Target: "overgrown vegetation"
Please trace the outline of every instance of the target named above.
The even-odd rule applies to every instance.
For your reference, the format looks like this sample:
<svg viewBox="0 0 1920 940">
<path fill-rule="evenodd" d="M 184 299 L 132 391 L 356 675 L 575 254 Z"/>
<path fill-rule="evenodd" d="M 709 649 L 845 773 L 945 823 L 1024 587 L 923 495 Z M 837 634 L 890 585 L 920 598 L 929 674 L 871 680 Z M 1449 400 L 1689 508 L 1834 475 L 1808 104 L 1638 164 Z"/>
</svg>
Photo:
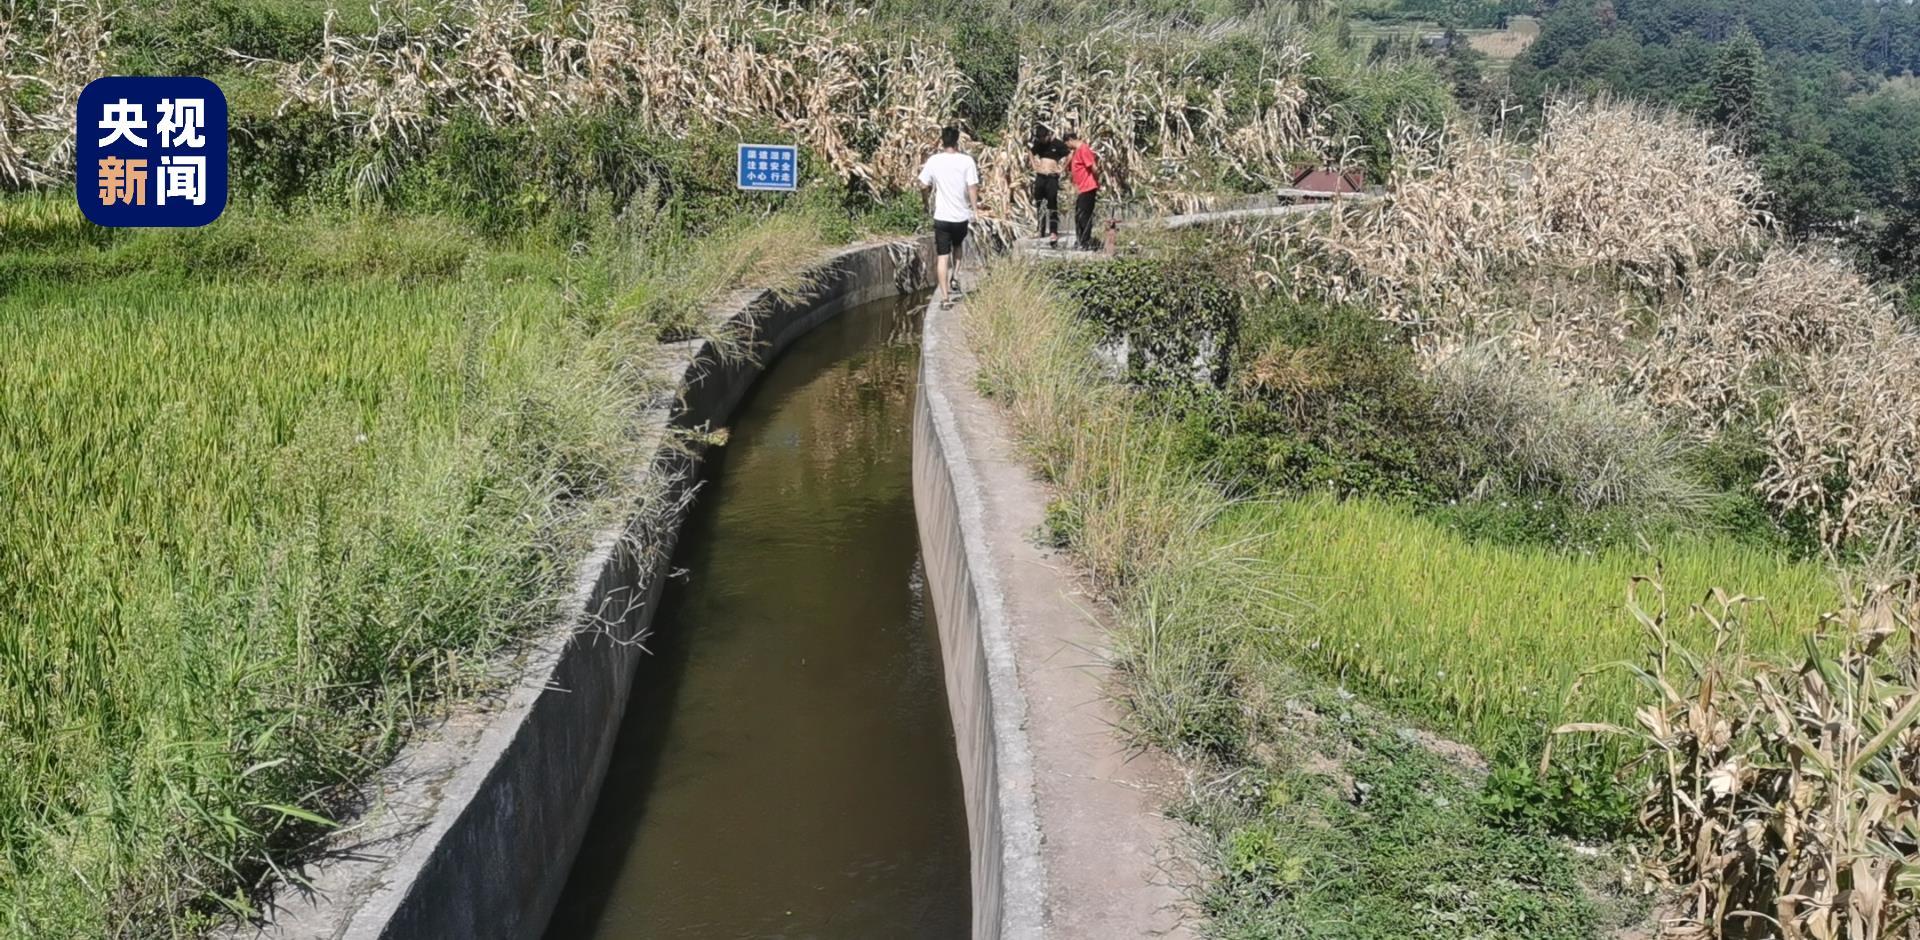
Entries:
<svg viewBox="0 0 1920 940">
<path fill-rule="evenodd" d="M 1920 70 L 1920 9 L 1909 3 L 1864 3 L 1841 0 L 1657 0 L 1624 4 L 1586 0 L 1556 0 L 1545 4 L 1540 39 L 1515 66 L 1510 76 L 1516 100 L 1534 106 L 1550 95 L 1608 93 L 1681 109 L 1725 129 L 1726 136 L 1754 158 L 1770 191 L 1765 205 L 1793 235 L 1844 241 L 1881 277 L 1906 285 L 1911 299 L 1920 299 L 1920 271 L 1900 255 L 1914 214 L 1899 195 L 1920 156 L 1920 93 L 1912 76 Z"/>
<path fill-rule="evenodd" d="M 116 60 L 159 73 L 209 71 L 233 98 L 237 163 L 277 198 L 313 193 L 331 199 L 417 206 L 422 198 L 494 213 L 574 205 L 586 189 L 605 188 L 618 207 L 664 162 L 725 190 L 731 154 L 701 144 L 757 135 L 799 140 L 810 153 L 805 175 L 837 177 L 853 195 L 884 198 L 907 189 L 939 126 L 959 118 L 967 123 L 983 173 L 982 201 L 1003 218 L 1026 205 L 1026 133 L 1035 121 L 1088 134 L 1100 144 L 1110 183 L 1138 199 L 1165 206 L 1224 190 L 1272 188 L 1296 163 L 1384 162 L 1389 130 L 1399 122 L 1439 123 L 1447 107 L 1445 88 L 1418 64 L 1367 65 L 1304 32 L 1282 13 L 1245 10 L 1200 14 L 1204 31 L 1176 19 L 1069 6 L 956 17 L 915 4 L 882 4 L 883 16 L 856 5 L 792 6 L 760 0 L 707 0 L 689 5 L 620 0 L 553 6 L 450 0 L 421 4 L 374 3 L 369 14 L 323 18 L 316 7 L 277 0 L 172 0 L 164 13 L 129 14 L 128 36 L 104 28 L 109 7 L 79 0 L 30 4 L 0 32 L 1 179 L 16 187 L 60 179 L 69 172 L 71 101 L 88 78 Z"/>
<path fill-rule="evenodd" d="M 1645 848 L 1648 876 L 1676 896 L 1664 929 L 1673 936 L 1801 936 L 1819 938 L 1909 935 L 1919 911 L 1911 870 L 1920 806 L 1911 783 L 1920 737 L 1920 652 L 1914 631 L 1920 600 L 1910 573 L 1857 587 L 1845 616 L 1829 625 L 1838 635 L 1831 649 L 1811 644 L 1798 660 L 1750 659 L 1744 623 L 1750 599 L 1718 593 L 1674 619 L 1660 583 L 1640 583 L 1629 608 L 1648 632 L 1649 657 L 1632 668 L 1648 699 L 1633 730 L 1583 722 L 1562 732 L 1629 734 L 1646 756 L 1646 785 L 1639 818 L 1653 841 Z M 1711 629 L 1711 637 L 1688 641 L 1679 622 Z"/>
<path fill-rule="evenodd" d="M 1556 108 L 1540 141 L 1527 149 L 1500 138 L 1463 134 L 1437 141 L 1397 176 L 1396 196 L 1386 208 L 1338 207 L 1324 225 L 1273 230 L 1257 252 L 1267 259 L 1265 281 L 1292 294 L 1363 306 L 1408 332 L 1423 362 L 1432 367 L 1460 355 L 1490 356 L 1524 370 L 1542 370 L 1576 396 L 1607 396 L 1649 411 L 1673 432 L 1722 449 L 1756 446 L 1763 457 L 1756 486 L 1783 527 L 1808 530 L 1842 554 L 1876 544 L 1882 533 L 1911 521 L 1917 509 L 1913 465 L 1920 446 L 1919 398 L 1885 393 L 1920 381 L 1920 335 L 1867 280 L 1842 259 L 1781 241 L 1758 216 L 1760 181 L 1749 162 L 1677 118 L 1605 103 Z"/>
<path fill-rule="evenodd" d="M 319 0 L 10 0 L 0 25 L 0 331 L 23 338 L 0 349 L 0 566 L 24 576 L 0 579 L 0 749 L 11 772 L 0 786 L 0 933 L 88 936 L 181 935 L 246 914 L 420 719 L 480 683 L 484 665 L 550 616 L 582 534 L 632 499 L 630 419 L 659 392 L 646 364 L 658 342 L 712 330 L 703 311 L 714 295 L 747 283 L 787 288 L 822 245 L 921 223 L 912 176 L 942 123 L 964 121 L 986 174 L 985 201 L 999 220 L 1023 211 L 1025 130 L 1036 120 L 1094 135 L 1116 191 L 1159 207 L 1273 185 L 1296 163 L 1384 163 L 1393 126 L 1442 118 L 1446 91 L 1424 66 L 1368 65 L 1259 4 L 1139 4 L 1122 20 L 1108 4 L 1025 4 L 980 16 L 954 16 L 952 5 L 609 0 L 562 4 L 448 0 L 336 8 Z M 195 232 L 108 232 L 81 222 L 57 192 L 71 180 L 73 100 L 100 74 L 203 74 L 217 79 L 232 105 L 234 196 L 220 222 Z M 769 138 L 799 142 L 806 187 L 793 196 L 740 195 L 731 186 L 734 145 Z"/>
<path fill-rule="evenodd" d="M 573 253 L 541 242 L 491 246 L 439 217 L 258 219 L 240 215 L 201 231 L 124 234 L 97 243 L 70 201 L 0 205 L 42 236 L 0 252 L 14 276 L 0 302 L 0 328 L 11 338 L 0 360 L 0 567 L 12 573 L 0 589 L 0 750 L 8 773 L 0 776 L 0 932 L 29 936 L 142 936 L 246 913 L 284 860 L 308 847 L 437 700 L 484 686 L 488 661 L 535 627 L 553 623 L 588 535 L 654 497 L 629 472 L 641 456 L 632 423 L 664 387 L 647 364 L 663 332 L 708 329 L 701 313 L 712 292 L 803 269 L 826 244 L 818 225 L 793 216 L 694 242 L 656 217 L 628 216 Z"/>
<path fill-rule="evenodd" d="M 1556 107 L 1533 146 L 1464 133 L 1401 140 L 1393 191 L 1383 204 L 1342 203 L 1309 222 L 1143 241 L 1142 256 L 1054 272 L 1052 287 L 1017 269 L 995 273 L 1007 292 L 980 295 L 982 371 L 1060 495 L 1050 523 L 1119 608 L 1125 701 L 1139 733 L 1245 784 L 1201 797 L 1189 813 L 1212 837 L 1214 929 L 1268 937 L 1335 929 L 1311 872 L 1319 851 L 1380 853 L 1361 783 L 1398 790 L 1405 782 L 1364 759 L 1382 738 L 1360 735 L 1338 773 L 1272 771 L 1328 759 L 1323 742 L 1274 762 L 1289 738 L 1322 742 L 1331 706 L 1293 671 L 1302 668 L 1485 754 L 1490 773 L 1467 776 L 1472 818 L 1391 816 L 1398 827 L 1467 826 L 1448 838 L 1539 860 L 1537 834 L 1653 838 L 1633 869 L 1670 892 L 1658 931 L 1671 936 L 1877 936 L 1907 930 L 1916 904 L 1904 866 L 1913 844 L 1901 746 L 1915 725 L 1904 645 L 1912 597 L 1881 584 L 1858 592 L 1858 571 L 1911 568 L 1903 534 L 1920 511 L 1909 482 L 1913 329 L 1846 261 L 1786 242 L 1764 222 L 1759 174 L 1738 154 L 1684 119 L 1606 102 Z M 1380 931 L 1591 935 L 1611 914 L 1531 907 L 1526 929 L 1500 920 L 1492 900 L 1442 929 L 1390 872 L 1338 889 Z M 1631 604 L 1630 586 L 1646 575 L 1716 614 L 1670 623 Z M 1343 800 L 1304 799 L 1300 817 L 1266 804 L 1266 794 L 1329 784 L 1349 785 Z M 1742 591 L 1736 631 L 1712 600 L 1729 584 Z M 1095 350 L 1147 350 L 1104 374 Z M 1178 286 L 1198 270 L 1228 289 Z M 1639 723 L 1645 735 L 1584 736 Z M 1448 785 L 1429 767 L 1427 798 Z M 1651 624 L 1656 658 L 1639 662 Z M 1428 753 L 1446 745 L 1410 731 Z"/>
<path fill-rule="evenodd" d="M 1604 887 L 1604 865 L 1585 865 L 1552 840 L 1512 829 L 1479 810 L 1483 787 L 1475 775 L 1335 695 L 1301 692 L 1290 701 L 1289 726 L 1280 739 L 1291 743 L 1256 767 L 1222 775 L 1204 787 L 1177 811 L 1201 833 L 1203 860 L 1220 875 L 1199 898 L 1211 936 L 1223 938 L 1326 937 L 1335 938 L 1468 937 L 1587 938 L 1634 916 L 1636 904 Z"/>
<path fill-rule="evenodd" d="M 1586 936 L 1631 914 L 1632 904 L 1611 896 L 1563 844 L 1536 831 L 1517 830 L 1482 792 L 1483 771 L 1339 690 L 1302 678 L 1276 644 L 1289 642 L 1317 589 L 1278 563 L 1272 527 L 1240 524 L 1267 506 L 1233 505 L 1196 465 L 1179 456 L 1181 429 L 1125 385 L 1103 377 L 1092 352 L 1101 332 L 1076 317 L 1068 300 L 1036 270 L 1003 265 L 968 299 L 968 330 L 981 359 L 981 386 L 1007 409 L 1021 440 L 1056 490 L 1051 522 L 1119 612 L 1115 660 L 1128 679 L 1122 692 L 1133 732 L 1190 760 L 1206 779 L 1178 813 L 1197 828 L 1201 856 L 1218 875 L 1198 895 L 1212 935 L 1227 937 L 1324 936 Z"/>
</svg>

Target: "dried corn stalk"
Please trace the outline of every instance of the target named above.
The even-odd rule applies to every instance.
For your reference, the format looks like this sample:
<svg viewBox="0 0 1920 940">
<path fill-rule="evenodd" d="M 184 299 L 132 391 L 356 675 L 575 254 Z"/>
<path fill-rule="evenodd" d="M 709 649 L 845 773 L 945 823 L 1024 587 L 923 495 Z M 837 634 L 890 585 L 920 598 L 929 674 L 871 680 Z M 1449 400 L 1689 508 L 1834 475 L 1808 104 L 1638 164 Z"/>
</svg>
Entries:
<svg viewBox="0 0 1920 940">
<path fill-rule="evenodd" d="M 380 0 L 373 5 L 378 27 L 366 36 L 338 36 L 329 17 L 325 40 L 314 57 L 299 63 L 258 62 L 279 84 L 288 106 L 310 107 L 329 114 L 354 136 L 384 144 L 415 142 L 457 113 L 473 113 L 492 125 L 508 125 L 556 114 L 632 113 L 665 134 L 680 135 L 701 124 L 731 128 L 770 124 L 823 157 L 836 175 L 893 191 L 910 186 L 933 130 L 950 119 L 964 84 L 945 46 L 913 38 L 879 44 L 863 41 L 856 32 L 866 13 L 852 8 L 798 9 L 761 0 L 707 0 L 681 5 L 670 18 L 641 22 L 623 0 L 594 0 L 562 12 L 535 15 L 522 0 L 447 0 L 422 9 Z M 856 142 L 870 138 L 881 142 L 868 153 Z"/>
<path fill-rule="evenodd" d="M 1758 430 L 1770 461 L 1760 489 L 1782 512 L 1806 514 L 1831 545 L 1871 539 L 1920 512 L 1920 338 L 1849 264 L 1783 244 L 1758 209 L 1759 179 L 1751 166 L 1699 128 L 1670 114 L 1605 101 L 1552 106 L 1543 138 L 1531 149 L 1498 135 L 1404 131 L 1397 143 L 1393 197 L 1382 207 L 1339 204 L 1317 225 L 1274 229 L 1251 236 L 1270 283 L 1373 307 L 1386 319 L 1409 329 L 1431 365 L 1468 346 L 1546 365 L 1569 384 L 1639 397 L 1676 429 L 1703 439 L 1744 427 Z"/>
<path fill-rule="evenodd" d="M 73 117 L 80 92 L 90 81 L 106 72 L 106 56 L 110 40 L 105 9 L 96 2 L 62 0 L 33 8 L 32 14 L 21 14 L 11 0 L 0 13 L 0 188 L 17 189 L 50 184 L 71 174 L 73 157 Z"/>
<path fill-rule="evenodd" d="M 1677 642 L 1657 583 L 1638 584 L 1631 605 L 1653 643 L 1649 664 L 1635 671 L 1651 700 L 1637 712 L 1636 740 L 1648 781 L 1641 821 L 1654 839 L 1643 854 L 1644 872 L 1678 898 L 1660 928 L 1670 938 L 1770 937 L 1847 940 L 1920 936 L 1915 916 L 1920 895 L 1920 787 L 1920 729 L 1920 647 L 1913 632 L 1920 596 L 1911 577 L 1863 589 L 1856 604 L 1829 623 L 1845 632 L 1825 649 L 1814 649 L 1797 665 L 1746 662 L 1738 651 L 1738 619 L 1749 599 L 1719 595 L 1691 612 L 1713 630 L 1712 648 L 1698 653 Z M 1644 608 L 1638 601 L 1650 585 L 1656 601 Z M 1593 730 L 1591 724 L 1562 728 L 1563 732 Z"/>
<path fill-rule="evenodd" d="M 1016 131 L 1039 122 L 1060 131 L 1075 130 L 1096 144 L 1109 185 L 1155 211 L 1190 211 L 1214 193 L 1220 173 L 1244 185 L 1272 190 L 1291 180 L 1288 171 L 1298 163 L 1324 163 L 1338 155 L 1324 132 L 1329 113 L 1317 109 L 1305 85 L 1308 54 L 1297 35 L 1273 35 L 1253 96 L 1257 108 L 1251 115 L 1234 116 L 1226 104 L 1241 92 L 1229 80 L 1205 84 L 1195 81 L 1198 53 L 1220 36 L 1173 33 L 1139 18 L 1124 18 L 1060 48 L 1043 48 L 1023 56 L 1006 123 L 1014 131 L 1004 145 L 981 148 L 983 186 L 997 211 L 1024 213 L 1028 206 L 1025 140 Z"/>
</svg>

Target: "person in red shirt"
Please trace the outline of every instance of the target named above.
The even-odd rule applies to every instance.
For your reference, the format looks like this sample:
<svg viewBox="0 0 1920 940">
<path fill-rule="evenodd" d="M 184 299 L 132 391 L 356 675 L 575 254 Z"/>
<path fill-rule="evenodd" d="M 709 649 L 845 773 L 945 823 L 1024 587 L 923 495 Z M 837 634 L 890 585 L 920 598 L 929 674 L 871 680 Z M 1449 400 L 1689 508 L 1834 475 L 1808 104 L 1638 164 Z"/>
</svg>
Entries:
<svg viewBox="0 0 1920 940">
<path fill-rule="evenodd" d="M 1076 232 L 1076 247 L 1082 250 L 1094 250 L 1096 246 L 1094 235 L 1094 212 L 1099 189 L 1097 155 L 1089 143 L 1077 133 L 1069 132 L 1064 139 L 1072 151 L 1068 160 L 1068 173 L 1077 193 L 1074 213 Z"/>
</svg>

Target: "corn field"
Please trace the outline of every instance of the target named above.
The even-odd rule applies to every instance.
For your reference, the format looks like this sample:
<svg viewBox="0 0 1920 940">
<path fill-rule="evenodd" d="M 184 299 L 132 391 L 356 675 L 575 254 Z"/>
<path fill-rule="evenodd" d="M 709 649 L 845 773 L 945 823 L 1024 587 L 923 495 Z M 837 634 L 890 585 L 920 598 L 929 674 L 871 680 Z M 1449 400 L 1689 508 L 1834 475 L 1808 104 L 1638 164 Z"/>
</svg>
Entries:
<svg viewBox="0 0 1920 940">
<path fill-rule="evenodd" d="M 25 18 L 17 13 L 14 0 L 8 0 L 0 15 L 0 188 L 17 189 L 48 185 L 69 175 L 73 158 L 72 123 L 79 94 L 91 79 L 105 74 L 110 35 L 105 7 L 85 0 L 57 0 L 46 7 L 35 31 L 27 32 Z"/>
<path fill-rule="evenodd" d="M 1122 20 L 1068 46 L 1023 56 L 1006 123 L 1014 129 L 1040 123 L 1062 132 L 1075 128 L 1095 144 L 1109 178 L 1159 211 L 1190 211 L 1214 193 L 1222 175 L 1239 185 L 1270 190 L 1290 183 L 1289 167 L 1345 157 L 1326 130 L 1328 112 L 1314 108 L 1304 71 L 1309 54 L 1297 37 L 1269 51 L 1260 73 L 1256 112 L 1236 117 L 1228 104 L 1240 92 L 1228 82 L 1200 88 L 1190 80 L 1204 39 L 1158 35 L 1144 23 Z M 995 213 L 1024 212 L 1029 203 L 1025 141 L 1015 139 L 978 149 L 984 190 L 995 196 Z"/>
<path fill-rule="evenodd" d="M 909 191 L 940 127 L 953 122 L 967 82 L 949 47 L 937 40 L 910 35 L 872 42 L 869 16 L 852 5 L 802 10 L 763 0 L 703 0 L 678 7 L 672 18 L 641 24 L 623 0 L 595 0 L 565 18 L 537 17 L 519 2 L 468 0 L 411 28 L 377 2 L 384 26 L 368 37 L 327 36 L 324 49 L 304 63 L 262 63 L 275 74 L 288 104 L 322 108 L 349 132 L 370 141 L 417 140 L 452 112 L 472 112 L 494 123 L 524 122 L 545 114 L 630 110 L 672 136 L 704 124 L 734 130 L 769 126 L 818 153 L 841 179 L 880 192 Z M 1142 36 L 1143 24 L 1122 21 L 1067 46 L 1023 57 L 1005 126 L 1022 129 L 1036 122 L 1081 130 L 1099 145 L 1111 180 L 1171 206 L 1193 198 L 1208 179 L 1194 164 L 1203 151 L 1248 185 L 1276 186 L 1293 163 L 1322 161 L 1333 148 L 1319 129 L 1302 73 L 1308 55 L 1301 45 L 1285 45 L 1270 56 L 1256 112 L 1238 123 L 1226 105 L 1238 90 L 1224 84 L 1197 90 L 1188 77 L 1201 42 L 1191 37 Z M 972 146 L 982 168 L 982 199 L 990 216 L 1007 219 L 1028 205 L 1025 140 Z"/>
<path fill-rule="evenodd" d="M 1602 723 L 1578 723 L 1560 732 L 1629 734 L 1643 752 L 1646 786 L 1640 821 L 1654 839 L 1642 850 L 1644 872 L 1672 898 L 1660 917 L 1662 935 L 1677 940 L 1760 937 L 1848 940 L 1911 938 L 1919 931 L 1920 876 L 1912 867 L 1920 846 L 1920 800 L 1913 783 L 1920 759 L 1920 645 L 1915 632 L 1920 594 L 1910 576 L 1855 586 L 1854 599 L 1842 615 L 1819 625 L 1836 636 L 1829 650 L 1810 643 L 1804 657 L 1792 662 L 1750 660 L 1746 648 L 1751 598 L 1718 593 L 1672 617 L 1663 583 L 1638 582 L 1630 607 L 1645 631 L 1649 655 L 1631 670 L 1644 692 L 1631 730 Z"/>
<path fill-rule="evenodd" d="M 1807 514 L 1831 546 L 1864 543 L 1920 515 L 1920 396 L 1920 337 L 1848 263 L 1783 242 L 1757 207 L 1761 184 L 1754 168 L 1704 130 L 1671 114 L 1618 103 L 1561 103 L 1551 108 L 1542 140 L 1528 147 L 1496 134 L 1405 132 L 1397 148 L 1393 196 L 1385 207 L 1336 206 L 1319 225 L 1269 230 L 1255 238 L 1269 284 L 1371 307 L 1414 335 L 1425 360 L 1435 364 L 1472 347 L 1539 363 L 1569 386 L 1589 386 L 1639 399 L 1680 432 L 1705 441 L 1737 428 L 1757 428 L 1769 460 L 1762 491 L 1781 512 Z"/>
<path fill-rule="evenodd" d="M 371 31 L 343 33 L 330 12 L 321 45 L 299 62 L 232 58 L 278 90 L 281 112 L 300 108 L 323 114 L 342 135 L 363 145 L 355 186 L 374 195 L 390 182 L 395 161 L 428 145 L 434 132 L 457 114 L 474 115 L 493 127 L 573 115 L 632 114 L 663 136 L 682 137 L 695 128 L 771 132 L 807 147 L 841 181 L 882 195 L 909 191 L 942 126 L 954 123 L 968 83 L 950 47 L 938 37 L 883 30 L 855 3 L 800 7 L 771 0 L 693 0 L 666 13 L 625 0 L 592 0 L 537 13 L 521 0 L 373 0 Z M 1070 42 L 1025 53 L 1006 118 L 1007 140 L 969 144 L 983 168 L 982 200 L 991 218 L 1023 216 L 1030 201 L 1024 130 L 1037 122 L 1086 134 L 1099 147 L 1109 181 L 1154 208 L 1189 209 L 1223 184 L 1267 190 L 1284 184 L 1293 165 L 1359 159 L 1355 145 L 1329 136 L 1332 107 L 1316 101 L 1305 72 L 1311 53 L 1285 22 L 1223 23 L 1202 34 L 1176 33 L 1145 20 L 1122 19 Z M 111 60 L 110 6 L 102 1 L 61 0 L 31 23 L 11 17 L 0 23 L 0 176 L 12 189 L 49 184 L 71 175 L 70 115 L 80 88 Z M 1263 61 L 1250 89 L 1232 79 L 1203 84 L 1193 78 L 1201 51 L 1237 30 L 1260 30 Z M 1251 112 L 1237 113 L 1232 102 L 1251 100 Z"/>
</svg>

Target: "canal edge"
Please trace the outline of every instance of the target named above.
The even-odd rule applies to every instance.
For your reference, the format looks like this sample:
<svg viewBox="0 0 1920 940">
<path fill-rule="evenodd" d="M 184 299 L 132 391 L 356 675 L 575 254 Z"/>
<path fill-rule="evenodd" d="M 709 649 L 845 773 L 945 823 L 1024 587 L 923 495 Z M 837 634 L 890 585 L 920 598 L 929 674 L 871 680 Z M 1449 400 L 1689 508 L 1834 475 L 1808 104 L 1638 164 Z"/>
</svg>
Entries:
<svg viewBox="0 0 1920 940">
<path fill-rule="evenodd" d="M 947 374 L 945 348 L 950 311 L 930 303 L 924 319 L 912 442 L 914 503 L 928 585 L 939 630 L 949 706 L 962 773 L 971 845 L 974 940 L 1026 940 L 1043 936 L 1047 880 L 1040 824 L 1035 807 L 1032 752 L 1026 733 L 1027 706 L 1018 675 L 1018 660 L 1005 611 L 1005 597 L 983 533 L 986 515 L 982 493 L 948 390 L 958 378 Z"/>
<path fill-rule="evenodd" d="M 673 396 L 639 418 L 637 429 L 653 455 L 633 472 L 649 481 L 642 502 L 626 520 L 601 532 L 578 567 L 576 585 L 561 620 L 530 636 L 515 658 L 496 664 L 503 681 L 497 694 L 454 705 L 443 720 L 417 734 L 362 792 L 363 812 L 329 838 L 316 859 L 294 870 L 301 883 L 281 882 L 261 920 L 219 932 L 225 938 L 376 940 L 422 937 L 540 938 L 560 895 L 595 806 L 640 653 L 694 490 L 697 460 L 674 431 L 723 423 L 775 356 L 811 329 L 855 306 L 925 288 L 930 258 L 930 238 L 874 241 L 840 250 L 817 266 L 812 287 L 790 303 L 764 288 L 734 292 L 715 311 L 716 319 L 753 337 L 751 357 L 730 357 L 706 338 L 667 347 L 666 372 L 679 375 Z"/>
</svg>

